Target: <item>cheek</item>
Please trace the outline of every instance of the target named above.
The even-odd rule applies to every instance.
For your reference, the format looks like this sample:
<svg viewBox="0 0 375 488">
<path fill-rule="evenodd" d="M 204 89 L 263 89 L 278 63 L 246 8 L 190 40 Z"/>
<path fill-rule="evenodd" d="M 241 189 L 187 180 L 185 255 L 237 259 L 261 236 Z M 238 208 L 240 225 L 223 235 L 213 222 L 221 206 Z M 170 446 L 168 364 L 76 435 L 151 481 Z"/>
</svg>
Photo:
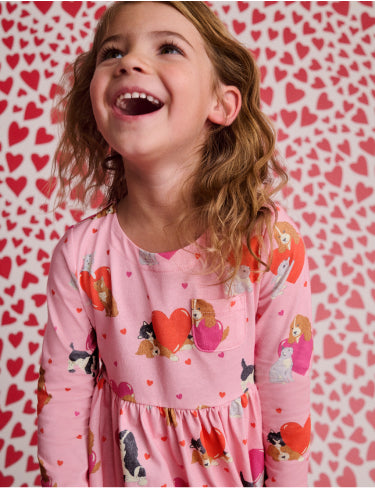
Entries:
<svg viewBox="0 0 375 488">
<path fill-rule="evenodd" d="M 102 85 L 100 78 L 94 74 L 90 84 L 90 96 L 91 104 L 95 119 L 98 125 L 100 121 L 101 107 L 103 97 L 103 93 L 101 85 Z"/>
</svg>

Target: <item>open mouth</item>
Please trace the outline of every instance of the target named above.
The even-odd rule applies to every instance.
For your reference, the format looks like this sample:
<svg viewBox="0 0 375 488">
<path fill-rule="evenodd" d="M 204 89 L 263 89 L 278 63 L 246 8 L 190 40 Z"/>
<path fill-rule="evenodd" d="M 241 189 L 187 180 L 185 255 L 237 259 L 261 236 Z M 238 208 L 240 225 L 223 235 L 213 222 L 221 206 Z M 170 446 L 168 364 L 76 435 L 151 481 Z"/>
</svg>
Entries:
<svg viewBox="0 0 375 488">
<path fill-rule="evenodd" d="M 127 92 L 122 94 L 117 98 L 115 103 L 116 107 L 120 109 L 125 115 L 132 116 L 143 115 L 148 114 L 154 112 L 158 110 L 163 106 L 162 102 L 154 97 L 143 92 L 135 92 L 131 93 Z"/>
</svg>

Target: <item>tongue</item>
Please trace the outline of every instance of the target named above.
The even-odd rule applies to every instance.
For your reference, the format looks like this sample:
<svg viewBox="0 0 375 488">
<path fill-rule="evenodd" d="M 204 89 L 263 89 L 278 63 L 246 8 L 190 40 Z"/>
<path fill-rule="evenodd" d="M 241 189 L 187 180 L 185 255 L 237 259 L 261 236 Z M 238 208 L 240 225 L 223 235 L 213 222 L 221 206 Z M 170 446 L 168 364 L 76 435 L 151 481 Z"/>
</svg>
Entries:
<svg viewBox="0 0 375 488">
<path fill-rule="evenodd" d="M 137 99 L 127 99 L 125 105 L 122 109 L 125 114 L 131 116 L 148 114 L 157 110 L 161 107 L 145 99 L 139 98 Z"/>
</svg>

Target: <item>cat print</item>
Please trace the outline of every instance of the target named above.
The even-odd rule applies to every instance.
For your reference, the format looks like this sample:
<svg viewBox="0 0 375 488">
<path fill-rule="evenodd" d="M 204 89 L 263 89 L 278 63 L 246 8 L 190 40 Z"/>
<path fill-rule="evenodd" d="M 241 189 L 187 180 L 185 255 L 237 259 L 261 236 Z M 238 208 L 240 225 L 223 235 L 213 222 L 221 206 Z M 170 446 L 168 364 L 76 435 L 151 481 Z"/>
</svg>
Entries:
<svg viewBox="0 0 375 488">
<path fill-rule="evenodd" d="M 277 361 L 271 367 L 269 375 L 271 383 L 286 383 L 293 381 L 292 371 L 293 363 L 292 355 L 293 356 L 293 347 L 282 347 L 280 355 Z"/>
<path fill-rule="evenodd" d="M 191 464 L 198 463 L 203 467 L 208 468 L 208 467 L 218 465 L 218 460 L 222 459 L 228 463 L 233 461 L 231 456 L 225 449 L 226 442 L 223 433 L 218 429 L 213 427 L 209 433 L 204 427 L 204 425 L 200 433 L 200 437 L 196 439 L 192 438 L 190 446 L 193 450 Z"/>
<path fill-rule="evenodd" d="M 133 433 L 128 430 L 124 430 L 119 433 L 119 442 L 122 462 L 123 474 L 125 483 L 136 483 L 139 485 L 143 486 L 147 484 L 146 471 L 144 467 L 140 463 L 138 459 L 138 447 Z"/>
</svg>

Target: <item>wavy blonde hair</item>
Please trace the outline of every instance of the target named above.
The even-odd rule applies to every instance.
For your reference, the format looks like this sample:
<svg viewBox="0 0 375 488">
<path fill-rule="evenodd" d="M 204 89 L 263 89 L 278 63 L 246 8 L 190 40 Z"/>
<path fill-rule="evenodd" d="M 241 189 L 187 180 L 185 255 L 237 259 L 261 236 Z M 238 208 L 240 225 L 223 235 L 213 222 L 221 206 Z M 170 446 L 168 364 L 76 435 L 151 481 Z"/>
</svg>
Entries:
<svg viewBox="0 0 375 488">
<path fill-rule="evenodd" d="M 211 271 L 215 271 L 222 280 L 234 277 L 241 264 L 244 241 L 256 260 L 268 268 L 267 263 L 260 260 L 260 252 L 251 245 L 253 235 L 263 235 L 265 228 L 271 240 L 273 214 L 278 212 L 272 198 L 287 181 L 286 173 L 276 157 L 275 143 L 276 135 L 271 123 L 260 108 L 260 75 L 255 61 L 248 49 L 230 35 L 224 25 L 203 2 L 172 2 L 163 2 L 176 9 L 194 25 L 202 37 L 218 81 L 238 87 L 242 98 L 242 107 L 235 121 L 229 126 L 212 125 L 202 152 L 201 164 L 192 177 L 190 199 L 192 204 L 180 220 L 180 229 L 206 229 L 206 249 Z M 111 150 L 97 128 L 91 105 L 89 90 L 91 80 L 94 74 L 99 47 L 113 19 L 126 2 L 116 2 L 106 10 L 99 22 L 91 49 L 78 57 L 71 67 L 70 76 L 71 89 L 61 101 L 64 114 L 64 129 L 55 156 L 55 163 L 60 183 L 59 201 L 65 201 L 68 189 L 74 187 L 84 201 L 89 195 L 105 185 L 106 189 L 105 205 L 118 202 L 127 194 L 124 165 L 121 156 Z M 228 274 L 228 262 L 231 266 Z"/>
</svg>

